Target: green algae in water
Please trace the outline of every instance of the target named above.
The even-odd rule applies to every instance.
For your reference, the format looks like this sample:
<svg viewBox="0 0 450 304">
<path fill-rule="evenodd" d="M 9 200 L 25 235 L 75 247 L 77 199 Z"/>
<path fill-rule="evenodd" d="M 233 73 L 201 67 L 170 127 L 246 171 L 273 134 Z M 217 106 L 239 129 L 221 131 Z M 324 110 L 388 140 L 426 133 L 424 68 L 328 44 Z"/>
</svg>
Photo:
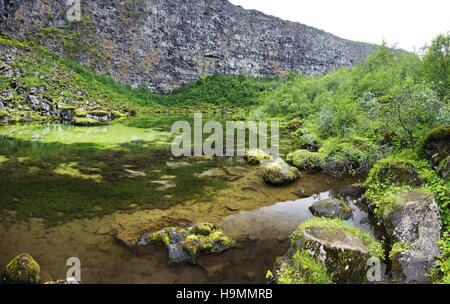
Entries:
<svg viewBox="0 0 450 304">
<path fill-rule="evenodd" d="M 0 165 L 0 192 L 2 196 L 0 203 L 0 213 L 9 210 L 16 211 L 17 217 L 21 219 L 32 217 L 43 218 L 49 226 L 60 224 L 74 219 L 96 217 L 122 210 L 131 212 L 137 208 L 164 209 L 192 199 L 200 200 L 208 200 L 216 190 L 226 187 L 226 182 L 212 178 L 199 178 L 195 176 L 211 168 L 223 166 L 220 161 L 206 160 L 186 167 L 170 168 L 165 165 L 170 156 L 170 132 L 148 128 L 137 128 L 121 124 L 99 127 L 80 127 L 65 125 L 16 125 L 0 128 L 0 153 L 4 161 Z M 163 180 L 164 175 L 174 176 L 175 188 L 160 190 L 153 186 L 150 181 Z M 129 174 L 135 172 L 134 176 Z"/>
<path fill-rule="evenodd" d="M 149 128 L 143 128 L 131 127 L 124 124 L 115 124 L 108 126 L 85 127 L 62 124 L 51 124 L 49 125 L 11 125 L 0 128 L 0 136 L 9 137 L 26 141 L 28 140 L 43 143 L 47 143 L 76 144 L 91 143 L 104 148 L 118 148 L 122 144 L 139 141 L 149 144 L 154 142 L 170 144 L 172 136 L 169 130 L 165 132 Z"/>
</svg>

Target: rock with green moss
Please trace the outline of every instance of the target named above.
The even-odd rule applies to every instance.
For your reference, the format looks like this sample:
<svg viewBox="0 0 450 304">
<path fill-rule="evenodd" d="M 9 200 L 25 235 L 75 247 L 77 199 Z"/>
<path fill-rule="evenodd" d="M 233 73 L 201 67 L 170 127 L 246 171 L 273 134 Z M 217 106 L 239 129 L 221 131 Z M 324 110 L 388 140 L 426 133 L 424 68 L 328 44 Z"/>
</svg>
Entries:
<svg viewBox="0 0 450 304">
<path fill-rule="evenodd" d="M 352 210 L 347 203 L 341 200 L 334 198 L 330 198 L 321 200 L 315 203 L 308 208 L 314 216 L 324 217 L 331 218 L 339 218 L 345 220 L 347 220 L 351 218 L 353 214 Z"/>
<path fill-rule="evenodd" d="M 0 109 L 0 124 L 5 124 L 9 121 L 10 117 L 10 115 L 6 110 Z"/>
<path fill-rule="evenodd" d="M 296 119 L 292 119 L 286 126 L 286 130 L 288 130 L 290 132 L 294 132 L 303 127 L 303 123 L 300 120 Z"/>
<path fill-rule="evenodd" d="M 232 239 L 225 235 L 223 231 L 216 226 L 210 223 L 199 223 L 187 228 L 178 228 L 176 227 L 166 228 L 156 232 L 144 234 L 141 239 L 137 244 L 141 246 L 145 246 L 151 244 L 160 244 L 166 246 L 168 249 L 170 261 L 194 261 L 195 257 L 202 253 L 219 253 L 230 248 L 235 243 Z"/>
<path fill-rule="evenodd" d="M 5 278 L 6 282 L 10 283 L 35 284 L 39 283 L 40 279 L 40 266 L 30 255 L 26 253 L 22 253 L 11 261 L 6 267 Z"/>
<path fill-rule="evenodd" d="M 423 144 L 423 148 L 427 155 L 431 165 L 436 169 L 441 163 L 444 160 L 450 155 L 450 125 L 445 127 L 441 127 L 431 130 L 425 137 Z"/>
<path fill-rule="evenodd" d="M 296 167 L 292 167 L 288 165 L 285 161 L 280 158 L 276 160 L 270 161 L 263 161 L 261 164 L 263 171 L 263 178 L 265 182 L 272 185 L 281 186 L 289 184 L 295 181 L 300 178 L 300 172 Z"/>
<path fill-rule="evenodd" d="M 245 159 L 249 164 L 256 165 L 260 164 L 263 160 L 264 161 L 272 160 L 272 156 L 271 156 L 260 149 L 249 149 L 251 150 L 247 150 L 244 157 Z"/>
<path fill-rule="evenodd" d="M 289 154 L 288 154 L 286 159 L 288 163 L 300 169 L 315 172 L 320 171 L 322 167 L 324 160 L 324 156 L 320 153 L 315 152 L 311 152 L 307 150 L 298 150 Z"/>
<path fill-rule="evenodd" d="M 438 245 L 441 229 L 441 219 L 439 209 L 436 203 L 434 196 L 420 191 L 409 191 L 397 194 L 397 204 L 391 211 L 384 214 L 383 221 L 391 240 L 394 244 L 390 253 L 392 263 L 393 277 L 396 282 L 413 283 L 424 283 L 428 281 L 427 274 L 435 264 L 435 259 L 442 254 Z"/>
<path fill-rule="evenodd" d="M 365 283 L 368 269 L 367 262 L 370 257 L 383 259 L 383 252 L 381 244 L 368 234 L 338 219 L 318 218 L 318 217 L 302 223 L 298 228 L 291 236 L 291 245 L 287 255 L 277 261 L 279 266 L 276 270 L 276 281 L 282 283 L 292 281 L 292 283 L 329 283 L 331 282 L 340 284 L 353 283 Z"/>
<path fill-rule="evenodd" d="M 101 121 L 95 119 L 79 117 L 75 117 L 73 121 L 74 123 L 74 125 L 81 126 L 100 126 L 105 125 L 105 123 Z"/>
<path fill-rule="evenodd" d="M 401 159 L 389 158 L 385 158 L 385 159 L 378 161 L 369 173 L 368 179 L 365 184 L 375 183 L 382 184 L 394 184 L 398 186 L 402 186 L 406 185 L 416 187 L 422 185 L 424 181 L 422 177 L 419 173 L 414 164 L 410 161 Z"/>
</svg>

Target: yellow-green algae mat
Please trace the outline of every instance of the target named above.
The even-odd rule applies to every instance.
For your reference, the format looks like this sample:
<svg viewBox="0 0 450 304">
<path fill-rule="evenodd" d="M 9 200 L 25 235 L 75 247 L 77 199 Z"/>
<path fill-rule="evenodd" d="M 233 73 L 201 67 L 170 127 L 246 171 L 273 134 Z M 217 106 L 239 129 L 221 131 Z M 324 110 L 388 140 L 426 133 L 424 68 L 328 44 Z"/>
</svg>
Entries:
<svg viewBox="0 0 450 304">
<path fill-rule="evenodd" d="M 141 240 L 136 244 L 143 246 L 154 244 L 158 244 L 165 245 L 168 249 L 169 257 L 171 261 L 194 261 L 194 258 L 201 253 L 219 253 L 230 248 L 235 243 L 232 239 L 225 235 L 223 231 L 216 226 L 210 223 L 200 223 L 189 227 L 190 228 L 179 228 L 175 227 L 165 228 L 159 231 L 142 235 Z"/>
</svg>

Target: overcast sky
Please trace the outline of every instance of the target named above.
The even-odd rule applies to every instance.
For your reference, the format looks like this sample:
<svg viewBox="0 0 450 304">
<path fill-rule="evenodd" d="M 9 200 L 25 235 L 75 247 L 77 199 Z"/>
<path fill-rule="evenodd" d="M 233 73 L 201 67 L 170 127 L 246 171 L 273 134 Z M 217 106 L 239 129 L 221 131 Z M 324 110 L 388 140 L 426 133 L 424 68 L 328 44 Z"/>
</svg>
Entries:
<svg viewBox="0 0 450 304">
<path fill-rule="evenodd" d="M 242 6 L 247 9 L 256 9 L 270 15 L 276 16 L 286 20 L 295 21 L 324 30 L 340 37 L 353 40 L 379 44 L 385 39 L 389 45 L 397 44 L 397 47 L 410 51 L 431 43 L 432 39 L 440 33 L 450 32 L 450 0 L 323 0 L 228 0 L 233 4 Z"/>
</svg>

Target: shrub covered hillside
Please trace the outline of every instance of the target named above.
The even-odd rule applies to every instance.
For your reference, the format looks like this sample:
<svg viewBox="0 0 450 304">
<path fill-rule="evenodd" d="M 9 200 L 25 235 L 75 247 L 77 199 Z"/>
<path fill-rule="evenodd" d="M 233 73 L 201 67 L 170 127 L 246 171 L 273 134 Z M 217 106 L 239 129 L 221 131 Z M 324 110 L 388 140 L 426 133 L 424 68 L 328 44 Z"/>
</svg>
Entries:
<svg viewBox="0 0 450 304">
<path fill-rule="evenodd" d="M 424 48 L 425 52 L 423 57 L 410 53 L 394 51 L 383 45 L 363 62 L 351 69 L 342 69 L 323 76 L 306 76 L 292 73 L 278 88 L 264 95 L 259 106 L 252 113 L 252 117 L 284 120 L 297 149 L 287 156 L 287 161 L 299 168 L 311 171 L 323 171 L 336 176 L 370 173 L 366 184 L 366 198 L 381 221 L 395 206 L 399 206 L 402 201 L 397 194 L 406 191 L 416 191 L 433 194 L 439 207 L 442 219 L 442 229 L 440 246 L 444 254 L 431 275 L 435 281 L 450 282 L 450 247 L 449 226 L 450 222 L 449 199 L 450 107 L 449 103 L 450 93 L 449 79 L 450 69 L 450 35 L 438 35 L 430 47 Z M 409 178 L 417 182 L 406 182 Z"/>
</svg>

